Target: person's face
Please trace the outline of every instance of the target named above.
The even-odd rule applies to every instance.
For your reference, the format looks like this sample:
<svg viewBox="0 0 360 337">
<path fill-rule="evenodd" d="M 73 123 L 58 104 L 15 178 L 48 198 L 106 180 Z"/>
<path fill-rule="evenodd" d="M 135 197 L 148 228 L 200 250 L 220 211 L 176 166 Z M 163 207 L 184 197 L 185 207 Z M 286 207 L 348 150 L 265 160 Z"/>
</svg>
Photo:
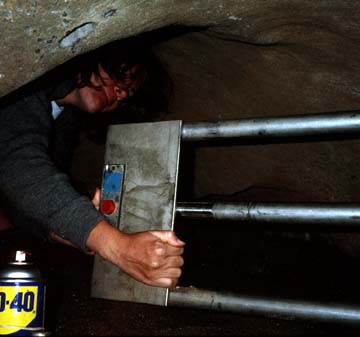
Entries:
<svg viewBox="0 0 360 337">
<path fill-rule="evenodd" d="M 99 65 L 99 75 L 92 73 L 90 80 L 93 86 L 86 86 L 78 89 L 78 102 L 77 106 L 84 111 L 91 113 L 104 112 L 111 112 L 118 108 L 129 98 L 135 93 L 138 88 L 136 83 L 134 83 L 130 80 L 124 83 L 115 81 L 105 72 L 103 68 Z M 134 68 L 128 71 L 136 71 L 136 65 Z"/>
</svg>

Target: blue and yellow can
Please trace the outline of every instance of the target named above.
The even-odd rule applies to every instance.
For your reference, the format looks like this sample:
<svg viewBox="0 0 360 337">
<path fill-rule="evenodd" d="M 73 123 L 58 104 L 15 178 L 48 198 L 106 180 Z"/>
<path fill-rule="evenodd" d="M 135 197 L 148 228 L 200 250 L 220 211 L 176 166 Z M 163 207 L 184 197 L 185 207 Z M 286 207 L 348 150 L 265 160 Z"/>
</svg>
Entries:
<svg viewBox="0 0 360 337">
<path fill-rule="evenodd" d="M 30 261 L 28 252 L 22 251 L 16 251 L 14 258 L 6 265 L 0 269 L 0 335 L 15 336 L 30 336 L 38 332 L 44 331 L 45 299 L 45 293 L 46 289 L 45 284 L 41 277 L 40 271 L 34 263 Z"/>
</svg>

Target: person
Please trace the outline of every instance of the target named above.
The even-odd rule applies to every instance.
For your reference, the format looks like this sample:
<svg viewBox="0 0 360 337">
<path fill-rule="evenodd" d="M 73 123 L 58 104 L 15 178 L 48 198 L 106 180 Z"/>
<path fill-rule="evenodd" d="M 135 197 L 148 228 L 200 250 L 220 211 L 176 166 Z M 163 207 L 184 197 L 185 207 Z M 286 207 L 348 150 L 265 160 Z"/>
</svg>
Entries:
<svg viewBox="0 0 360 337">
<path fill-rule="evenodd" d="M 152 230 L 130 234 L 121 231 L 110 224 L 98 209 L 99 199 L 99 188 L 93 198 L 78 191 L 69 173 L 73 145 L 78 135 L 84 119 L 88 116 L 115 113 L 120 115 L 123 107 L 141 91 L 149 76 L 149 54 L 139 47 L 123 41 L 114 41 L 106 46 L 74 59 L 65 70 L 55 71 L 47 80 L 37 82 L 28 90 L 15 95 L 10 95 L 0 106 L 0 197 L 3 223 L 9 226 L 9 221 L 20 228 L 24 228 L 41 237 L 49 237 L 61 243 L 76 247 L 85 253 L 98 254 L 118 267 L 135 279 L 148 285 L 171 288 L 177 285 L 184 262 L 183 258 L 184 244 L 173 231 Z M 54 82 L 49 84 L 49 78 Z"/>
</svg>

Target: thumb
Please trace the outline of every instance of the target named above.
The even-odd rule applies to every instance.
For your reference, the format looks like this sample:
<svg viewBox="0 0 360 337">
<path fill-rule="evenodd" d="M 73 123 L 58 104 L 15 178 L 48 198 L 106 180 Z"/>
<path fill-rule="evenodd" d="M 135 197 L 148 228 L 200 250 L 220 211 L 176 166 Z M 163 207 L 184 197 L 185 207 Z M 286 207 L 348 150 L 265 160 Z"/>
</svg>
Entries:
<svg viewBox="0 0 360 337">
<path fill-rule="evenodd" d="M 158 238 L 163 242 L 167 243 L 173 246 L 179 247 L 183 247 L 185 244 L 185 242 L 181 241 L 176 235 L 173 231 L 167 230 L 163 230 L 159 231 L 151 231 L 149 232 Z"/>
<path fill-rule="evenodd" d="M 92 203 L 97 210 L 99 210 L 100 201 L 101 191 L 99 188 L 96 188 L 96 190 L 92 200 Z"/>
</svg>

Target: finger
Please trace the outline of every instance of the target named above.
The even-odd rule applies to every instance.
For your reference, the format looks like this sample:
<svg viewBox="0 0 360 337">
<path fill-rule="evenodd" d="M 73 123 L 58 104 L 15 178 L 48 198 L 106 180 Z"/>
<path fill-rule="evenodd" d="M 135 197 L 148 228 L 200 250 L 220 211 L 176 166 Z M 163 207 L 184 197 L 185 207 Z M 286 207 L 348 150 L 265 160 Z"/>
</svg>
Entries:
<svg viewBox="0 0 360 337">
<path fill-rule="evenodd" d="M 179 239 L 173 231 L 166 230 L 162 231 L 151 231 L 149 232 L 158 238 L 162 241 L 167 243 L 176 247 L 181 247 L 185 245 L 185 243 Z"/>
<path fill-rule="evenodd" d="M 154 281 L 157 282 L 167 282 L 171 285 L 167 285 L 169 286 L 173 285 L 173 286 L 177 284 L 178 281 L 181 276 L 182 272 L 180 268 L 168 268 L 160 275 L 156 278 L 154 278 Z"/>
<path fill-rule="evenodd" d="M 175 247 L 169 244 L 167 244 L 161 241 L 157 241 L 155 244 L 155 254 L 159 257 L 160 257 L 181 256 L 184 252 L 184 248 L 180 247 Z"/>
<path fill-rule="evenodd" d="M 170 245 L 166 245 L 166 250 L 165 255 L 168 256 L 179 256 L 183 254 L 184 252 L 184 248 L 180 247 L 182 248 L 175 247 Z"/>
<path fill-rule="evenodd" d="M 184 259 L 180 256 L 171 256 L 173 257 L 168 257 L 166 260 L 166 265 L 170 268 L 179 268 L 183 266 L 184 264 Z"/>
<path fill-rule="evenodd" d="M 160 278 L 155 281 L 154 280 L 154 285 L 157 286 L 168 288 L 172 288 L 176 286 L 178 282 L 178 278 L 171 278 L 163 277 L 165 278 Z"/>
<path fill-rule="evenodd" d="M 96 190 L 92 200 L 92 203 L 96 209 L 99 209 L 100 202 L 101 190 L 98 188 L 96 188 Z"/>
<path fill-rule="evenodd" d="M 173 267 L 164 267 L 158 270 L 155 270 L 149 273 L 149 278 L 155 281 L 155 280 L 169 278 L 173 279 L 178 278 L 181 276 L 182 272 L 181 268 Z"/>
</svg>

